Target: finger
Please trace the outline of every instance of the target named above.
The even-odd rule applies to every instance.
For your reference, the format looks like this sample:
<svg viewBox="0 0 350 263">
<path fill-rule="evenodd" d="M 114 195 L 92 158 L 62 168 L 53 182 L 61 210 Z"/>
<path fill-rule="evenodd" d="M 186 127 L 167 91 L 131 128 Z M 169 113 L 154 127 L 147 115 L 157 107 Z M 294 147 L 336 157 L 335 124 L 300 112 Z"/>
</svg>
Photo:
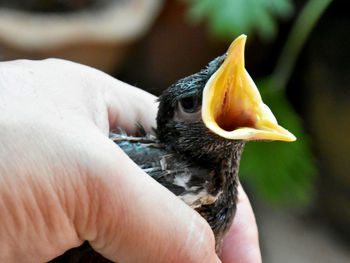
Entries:
<svg viewBox="0 0 350 263">
<path fill-rule="evenodd" d="M 220 257 L 223 263 L 257 263 L 261 262 L 261 255 L 259 245 L 258 232 L 256 223 L 253 211 L 248 198 L 246 194 L 241 186 L 239 186 L 239 200 L 237 204 L 237 210 L 232 227 L 231 228 L 224 239 L 222 253 Z"/>
<path fill-rule="evenodd" d="M 141 123 L 148 132 L 151 132 L 151 128 L 156 126 L 156 117 L 158 104 L 155 96 L 149 93 L 113 78 L 109 78 L 109 84 L 105 88 L 105 96 L 108 109 L 108 114 L 110 129 L 114 129 L 120 126 L 128 132 L 134 133 L 137 122 Z"/>
<path fill-rule="evenodd" d="M 93 167 L 101 170 L 95 172 L 99 174 L 93 175 L 93 183 L 89 184 L 88 192 L 92 193 L 92 208 L 87 212 L 88 224 L 82 224 L 80 219 L 77 225 L 79 236 L 84 240 L 88 240 L 94 249 L 109 259 L 120 262 L 220 262 L 215 253 L 215 243 L 213 234 L 207 222 L 170 192 L 147 175 L 136 165 L 118 148 L 103 135 L 94 142 L 100 145 L 104 145 L 104 149 L 97 156 L 101 156 L 100 165 L 94 162 Z"/>
</svg>

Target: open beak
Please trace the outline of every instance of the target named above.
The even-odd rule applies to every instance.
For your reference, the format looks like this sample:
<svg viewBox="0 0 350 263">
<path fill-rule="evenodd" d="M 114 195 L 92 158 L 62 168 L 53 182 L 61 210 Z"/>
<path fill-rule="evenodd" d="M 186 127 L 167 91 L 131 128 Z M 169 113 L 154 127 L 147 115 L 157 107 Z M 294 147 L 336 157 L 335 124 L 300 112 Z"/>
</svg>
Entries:
<svg viewBox="0 0 350 263">
<path fill-rule="evenodd" d="M 244 50 L 246 39 L 246 35 L 242 35 L 235 39 L 229 48 L 227 56 L 220 68 L 213 74 L 206 84 L 203 92 L 202 111 L 202 118 L 206 126 L 213 132 L 227 139 L 248 141 L 253 140 L 266 140 L 295 141 L 296 137 L 277 123 L 276 119 L 267 105 L 263 103 L 259 92 L 255 84 L 244 67 Z"/>
</svg>

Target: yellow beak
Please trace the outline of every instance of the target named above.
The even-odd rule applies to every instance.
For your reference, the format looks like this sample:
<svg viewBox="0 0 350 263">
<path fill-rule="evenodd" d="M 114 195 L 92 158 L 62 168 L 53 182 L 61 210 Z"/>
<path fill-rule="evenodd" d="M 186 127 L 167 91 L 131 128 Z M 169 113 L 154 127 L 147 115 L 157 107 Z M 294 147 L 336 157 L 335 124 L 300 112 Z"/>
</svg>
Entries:
<svg viewBox="0 0 350 263">
<path fill-rule="evenodd" d="M 252 140 L 268 140 L 295 141 L 296 137 L 287 130 L 277 124 L 276 119 L 267 105 L 263 103 L 259 92 L 255 84 L 244 67 L 244 50 L 246 39 L 246 35 L 242 35 L 235 39 L 229 48 L 227 56 L 220 68 L 213 74 L 206 84 L 203 92 L 202 111 L 202 118 L 207 128 L 218 135 L 228 139 L 249 141 Z"/>
</svg>

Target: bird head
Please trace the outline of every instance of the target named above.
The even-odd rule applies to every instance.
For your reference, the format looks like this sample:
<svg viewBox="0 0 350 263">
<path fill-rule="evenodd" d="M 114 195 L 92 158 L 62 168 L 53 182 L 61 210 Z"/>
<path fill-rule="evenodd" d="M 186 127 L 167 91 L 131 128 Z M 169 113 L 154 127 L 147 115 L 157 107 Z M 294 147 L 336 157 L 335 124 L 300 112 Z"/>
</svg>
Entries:
<svg viewBox="0 0 350 263">
<path fill-rule="evenodd" d="M 233 146 L 243 145 L 245 141 L 260 140 L 269 140 L 292 141 L 296 139 L 294 135 L 279 125 L 268 106 L 264 104 L 257 88 L 244 66 L 244 50 L 246 39 L 246 35 L 240 35 L 231 45 L 226 54 L 215 59 L 209 63 L 207 67 L 199 72 L 179 80 L 162 93 L 159 99 L 159 109 L 157 119 L 158 138 L 163 142 L 179 152 L 188 154 L 198 157 L 210 152 L 213 157 L 220 153 L 225 152 Z"/>
</svg>

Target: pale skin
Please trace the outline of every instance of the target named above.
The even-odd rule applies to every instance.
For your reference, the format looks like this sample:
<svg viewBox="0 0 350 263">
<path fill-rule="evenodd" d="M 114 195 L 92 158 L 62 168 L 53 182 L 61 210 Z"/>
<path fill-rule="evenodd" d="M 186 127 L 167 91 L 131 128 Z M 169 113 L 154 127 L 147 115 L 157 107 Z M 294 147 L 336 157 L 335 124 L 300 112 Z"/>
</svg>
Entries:
<svg viewBox="0 0 350 263">
<path fill-rule="evenodd" d="M 95 69 L 63 60 L 51 59 L 42 61 L 22 61 L 0 62 L 0 262 L 47 262 L 70 248 L 80 246 L 86 239 L 95 250 L 111 260 L 121 262 L 194 262 L 257 263 L 261 262 L 257 228 L 252 210 L 247 197 L 241 187 L 237 213 L 233 226 L 224 240 L 223 251 L 219 259 L 215 253 L 213 233 L 206 221 L 170 192 L 147 175 L 122 152 L 108 137 L 109 130 L 121 127 L 132 134 L 137 120 L 149 129 L 154 126 L 157 107 L 154 96 L 115 79 Z"/>
</svg>

